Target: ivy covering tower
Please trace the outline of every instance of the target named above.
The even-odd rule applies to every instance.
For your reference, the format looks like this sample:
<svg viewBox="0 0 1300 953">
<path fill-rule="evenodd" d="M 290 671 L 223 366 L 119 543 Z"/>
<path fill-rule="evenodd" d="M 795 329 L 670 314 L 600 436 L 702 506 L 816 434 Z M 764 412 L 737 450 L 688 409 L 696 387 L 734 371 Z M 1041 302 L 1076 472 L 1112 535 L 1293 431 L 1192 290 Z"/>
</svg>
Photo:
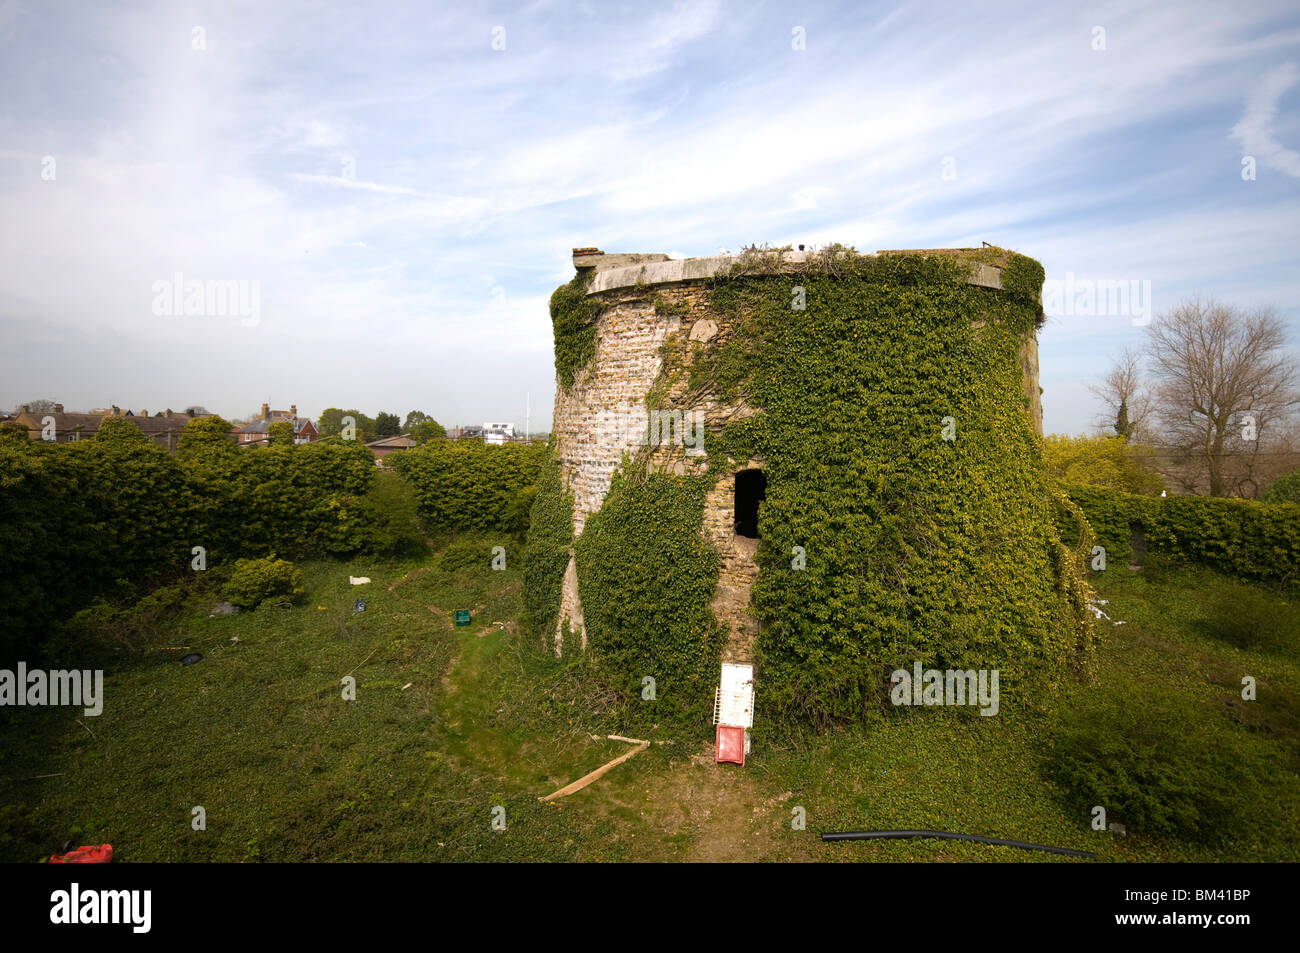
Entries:
<svg viewBox="0 0 1300 953">
<path fill-rule="evenodd" d="M 595 249 L 575 249 L 576 277 L 552 296 L 557 382 L 553 436 L 533 514 L 527 557 L 529 616 L 558 652 L 585 651 L 593 671 L 645 718 L 707 722 L 719 660 L 753 662 L 763 721 L 852 721 L 889 701 L 889 672 L 899 668 L 997 669 L 1004 695 L 1030 701 L 1091 662 L 1091 631 L 1081 567 L 1088 534 L 1078 510 L 1055 489 L 1042 462 L 1036 331 L 1041 323 L 1042 265 L 998 248 L 860 253 L 837 246 L 816 252 L 752 249 L 738 256 L 674 260 L 662 255 L 607 255 Z M 636 705 L 648 676 L 655 681 L 655 710 Z M 1076 537 L 1063 541 L 1057 525 L 1079 525 Z"/>
</svg>

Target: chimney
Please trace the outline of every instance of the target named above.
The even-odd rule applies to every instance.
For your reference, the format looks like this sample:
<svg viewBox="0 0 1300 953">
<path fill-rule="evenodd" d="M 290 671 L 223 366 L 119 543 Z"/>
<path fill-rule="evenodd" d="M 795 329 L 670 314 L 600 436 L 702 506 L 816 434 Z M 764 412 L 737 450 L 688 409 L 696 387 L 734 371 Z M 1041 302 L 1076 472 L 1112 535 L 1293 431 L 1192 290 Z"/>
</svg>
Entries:
<svg viewBox="0 0 1300 953">
<path fill-rule="evenodd" d="M 573 263 L 576 269 L 595 267 L 600 258 L 605 254 L 601 249 L 594 247 L 573 248 Z"/>
<path fill-rule="evenodd" d="M 60 403 L 55 403 L 53 406 L 53 412 L 59 414 L 64 413 L 64 405 Z"/>
<path fill-rule="evenodd" d="M 290 413 L 293 419 L 296 421 L 298 416 L 297 411 L 296 404 L 291 404 L 290 409 Z"/>
<path fill-rule="evenodd" d="M 121 416 L 121 408 L 116 405 L 111 405 L 110 416 L 116 417 Z"/>
<path fill-rule="evenodd" d="M 261 406 L 261 417 L 264 419 L 268 419 L 270 416 L 270 409 L 268 403 L 263 403 Z"/>
<path fill-rule="evenodd" d="M 140 412 L 139 416 L 147 418 L 149 415 L 146 408 L 142 408 Z"/>
<path fill-rule="evenodd" d="M 173 412 L 171 408 L 167 408 L 164 413 L 165 418 L 169 419 L 173 418 Z"/>
</svg>

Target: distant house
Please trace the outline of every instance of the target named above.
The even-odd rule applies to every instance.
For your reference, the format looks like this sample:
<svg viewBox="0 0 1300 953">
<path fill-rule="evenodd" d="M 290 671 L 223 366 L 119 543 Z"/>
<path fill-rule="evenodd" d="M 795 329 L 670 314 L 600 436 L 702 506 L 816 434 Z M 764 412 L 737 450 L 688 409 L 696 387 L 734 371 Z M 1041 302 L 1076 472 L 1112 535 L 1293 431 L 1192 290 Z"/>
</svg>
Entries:
<svg viewBox="0 0 1300 953">
<path fill-rule="evenodd" d="M 272 423 L 287 421 L 294 425 L 294 444 L 310 443 L 319 439 L 319 433 L 310 419 L 298 415 L 296 405 L 291 405 L 289 410 L 272 410 L 267 403 L 262 403 L 259 419 L 233 431 L 237 443 L 241 445 L 265 445 L 268 441 L 269 428 Z"/>
<path fill-rule="evenodd" d="M 367 444 L 374 454 L 376 461 L 380 461 L 386 456 L 396 451 L 417 447 L 417 441 L 408 435 L 399 435 L 378 439 Z"/>
<path fill-rule="evenodd" d="M 27 429 L 29 437 L 34 440 L 48 439 L 50 434 L 56 442 L 65 443 L 94 438 L 100 428 L 101 421 L 108 417 L 122 418 L 133 423 L 155 444 L 173 452 L 178 448 L 180 435 L 186 425 L 194 417 L 185 413 L 176 413 L 169 408 L 150 417 L 144 408 L 135 414 L 130 409 L 124 410 L 115 405 L 106 410 L 98 410 L 87 413 L 65 412 L 62 404 L 55 404 L 50 412 L 21 411 L 11 419 Z"/>
<path fill-rule="evenodd" d="M 482 436 L 485 444 L 496 445 L 501 445 L 513 440 L 515 436 L 513 423 L 499 423 L 485 422 L 482 426 Z"/>
<path fill-rule="evenodd" d="M 483 440 L 483 428 L 479 426 L 468 425 L 463 427 L 456 427 L 448 432 L 448 439 L 453 440 L 464 440 L 468 439 Z"/>
</svg>

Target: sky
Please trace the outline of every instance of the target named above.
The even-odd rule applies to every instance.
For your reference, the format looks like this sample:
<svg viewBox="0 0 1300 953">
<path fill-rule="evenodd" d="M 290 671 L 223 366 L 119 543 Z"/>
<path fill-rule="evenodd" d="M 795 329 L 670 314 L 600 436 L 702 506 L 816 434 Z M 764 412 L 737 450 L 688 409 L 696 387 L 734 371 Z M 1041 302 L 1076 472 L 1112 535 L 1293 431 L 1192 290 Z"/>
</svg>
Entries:
<svg viewBox="0 0 1300 953">
<path fill-rule="evenodd" d="M 1300 345 L 1300 9 L 1293 3 L 1039 4 L 668 2 L 503 4 L 252 2 L 101 3 L 0 0 L 0 409 L 47 397 L 73 410 L 202 406 L 234 419 L 267 403 L 313 415 L 328 406 L 400 413 L 419 408 L 447 425 L 504 420 L 548 430 L 555 387 L 548 295 L 572 276 L 572 247 L 700 257 L 755 244 L 847 244 L 862 250 L 1003 245 L 1041 260 L 1049 278 L 1048 317 L 1039 341 L 1046 432 L 1084 432 L 1101 409 L 1089 388 L 1123 346 L 1140 344 L 1147 320 L 1198 293 L 1246 308 L 1275 307 Z M 1135 294 L 1090 307 L 1084 294 L 1098 282 L 1121 282 Z M 189 305 L 172 289 L 198 283 L 204 294 Z"/>
</svg>

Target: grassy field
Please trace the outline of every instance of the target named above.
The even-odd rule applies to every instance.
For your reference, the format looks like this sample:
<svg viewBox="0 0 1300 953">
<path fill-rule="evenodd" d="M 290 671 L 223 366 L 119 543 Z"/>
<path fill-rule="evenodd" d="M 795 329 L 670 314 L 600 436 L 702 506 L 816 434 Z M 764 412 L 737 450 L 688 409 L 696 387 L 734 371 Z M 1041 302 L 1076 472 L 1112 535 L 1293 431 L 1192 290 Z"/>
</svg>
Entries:
<svg viewBox="0 0 1300 953">
<path fill-rule="evenodd" d="M 108 671 L 103 715 L 91 719 L 72 709 L 7 708 L 0 712 L 0 860 L 33 861 L 70 845 L 110 842 L 120 861 L 480 860 L 1043 861 L 1078 863 L 1076 859 L 975 844 L 923 841 L 823 844 L 816 832 L 836 829 L 927 828 L 996 836 L 1094 851 L 1106 861 L 1300 859 L 1300 646 L 1300 605 L 1208 572 L 1153 565 L 1141 574 L 1115 570 L 1093 577 L 1113 621 L 1104 623 L 1097 679 L 1069 687 L 1058 706 L 1065 712 L 1103 703 L 1122 711 L 1134 697 L 1155 697 L 1224 751 L 1252 749 L 1287 766 L 1266 798 L 1277 819 L 1268 836 L 1214 844 L 1129 830 L 1126 837 L 1089 828 L 1091 804 L 1078 802 L 1055 781 L 1048 765 L 1060 725 L 1053 714 L 1004 709 L 993 719 L 935 708 L 895 712 L 863 728 L 797 738 L 779 749 L 757 747 L 744 768 L 713 764 L 710 725 L 651 747 L 574 796 L 544 803 L 542 796 L 628 750 L 603 736 L 621 729 L 589 711 L 578 672 L 520 638 L 521 573 L 468 567 L 435 556 L 410 562 L 305 564 L 307 593 L 297 606 L 209 618 L 213 597 L 197 597 L 166 627 L 157 649 Z M 1241 675 L 1258 679 L 1258 701 L 1240 700 Z M 456 608 L 474 610 L 470 627 L 452 625 Z M 345 675 L 356 677 L 356 701 L 342 698 Z M 206 813 L 206 830 L 191 827 L 196 806 Z M 791 828 L 796 807 L 806 814 L 806 831 Z M 185 652 L 203 653 L 197 665 L 178 664 Z M 372 577 L 366 586 L 350 587 L 348 574 Z M 365 613 L 351 613 L 357 597 L 366 598 Z"/>
</svg>

